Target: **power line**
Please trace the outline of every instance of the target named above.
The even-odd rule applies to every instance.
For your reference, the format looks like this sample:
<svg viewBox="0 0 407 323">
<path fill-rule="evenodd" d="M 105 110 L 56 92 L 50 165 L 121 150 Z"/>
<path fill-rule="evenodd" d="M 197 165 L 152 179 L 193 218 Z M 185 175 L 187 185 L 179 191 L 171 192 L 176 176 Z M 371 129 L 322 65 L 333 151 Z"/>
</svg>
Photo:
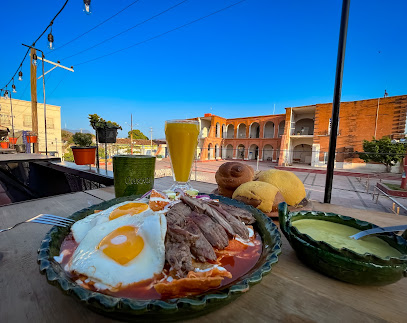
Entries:
<svg viewBox="0 0 407 323">
<path fill-rule="evenodd" d="M 73 42 L 80 38 L 99 27 L 107 22 L 116 16 L 123 12 L 129 8 L 133 5 L 140 1 L 141 0 L 137 0 L 135 1 L 134 1 L 124 8 L 108 18 L 90 29 L 76 37 L 60 46 L 52 51 L 47 53 L 48 54 L 54 52 L 59 49 L 60 49 Z"/>
<path fill-rule="evenodd" d="M 55 20 L 65 7 L 67 4 L 69 0 L 66 0 L 64 4 L 51 21 L 48 25 L 40 35 L 32 44 L 32 46 L 35 46 L 36 42 L 43 36 L 48 29 L 48 28 L 52 26 Z M 14 78 L 21 68 L 30 50 L 30 48 L 28 48 L 23 58 L 16 71 L 13 75 L 9 81 L 2 89 L 4 89 L 12 82 Z"/>
<path fill-rule="evenodd" d="M 147 19 L 123 31 L 98 43 L 94 45 L 76 53 L 66 57 L 61 60 L 64 60 L 76 56 L 96 47 L 117 37 L 133 29 L 138 27 L 155 18 L 177 7 L 183 3 L 188 1 L 189 0 L 184 0 L 166 9 L 155 15 L 154 15 Z"/>
<path fill-rule="evenodd" d="M 239 4 L 248 0 L 242 0 L 222 8 L 202 17 L 196 19 L 177 27 L 157 35 L 144 40 L 129 46 L 101 56 L 73 65 L 77 66 L 85 64 L 117 53 L 131 48 L 142 44 L 170 33 L 185 27 L 202 20 L 207 18 L 211 16 L 226 10 Z"/>
<path fill-rule="evenodd" d="M 48 96 L 48 97 L 52 96 L 52 95 L 63 81 L 66 79 L 69 74 L 65 74 L 65 75 L 59 82 L 56 86 L 51 92 Z"/>
</svg>

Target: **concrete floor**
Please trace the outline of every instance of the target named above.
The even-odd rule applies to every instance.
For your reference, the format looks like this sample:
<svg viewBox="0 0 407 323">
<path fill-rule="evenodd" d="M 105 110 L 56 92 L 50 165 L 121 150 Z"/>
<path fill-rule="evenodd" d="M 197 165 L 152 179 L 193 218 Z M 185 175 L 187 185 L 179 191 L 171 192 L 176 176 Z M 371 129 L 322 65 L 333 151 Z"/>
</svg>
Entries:
<svg viewBox="0 0 407 323">
<path fill-rule="evenodd" d="M 380 196 L 376 204 L 373 198 L 373 191 L 376 184 L 380 179 L 374 175 L 369 180 L 369 188 L 367 191 L 367 178 L 359 178 L 355 176 L 350 176 L 347 171 L 348 176 L 338 175 L 334 175 L 331 204 L 367 210 L 372 210 L 391 213 L 393 202 L 384 196 Z M 325 186 L 326 174 L 313 173 L 311 167 L 308 171 L 293 171 L 301 179 L 305 186 L 308 198 L 323 203 Z M 208 162 L 200 162 L 195 164 L 190 179 L 212 183 L 216 183 L 215 178 L 215 174 L 218 168 L 225 161 L 212 161 Z M 160 170 L 164 175 L 168 176 L 171 168 L 170 164 L 168 160 L 165 160 L 156 162 L 156 170 Z M 259 162 L 259 170 L 266 170 L 275 167 L 277 163 Z M 407 199 L 397 197 L 395 200 L 407 207 Z M 401 174 L 399 179 L 386 179 L 385 182 L 399 184 L 401 179 Z M 245 161 L 243 162 L 251 166 L 256 170 L 257 166 L 256 162 Z M 407 213 L 400 208 L 400 214 L 407 215 Z"/>
<path fill-rule="evenodd" d="M 387 177 L 384 182 L 399 184 L 401 180 L 401 174 L 398 178 L 396 174 L 372 174 L 368 184 L 366 177 L 359 178 L 355 176 L 352 176 L 352 172 L 345 171 L 346 176 L 342 175 L 334 175 L 331 202 L 333 204 L 365 210 L 371 210 L 392 213 L 393 202 L 387 198 L 381 195 L 376 203 L 372 194 L 377 182 L 380 181 L 380 177 Z M 326 175 L 319 173 L 314 173 L 316 169 L 308 166 L 300 171 L 293 171 L 304 183 L 307 193 L 308 199 L 323 202 L 324 198 L 325 181 Z M 215 178 L 215 174 L 220 165 L 226 161 L 210 161 L 208 162 L 198 162 L 194 164 L 190 179 L 210 183 L 216 183 Z M 156 177 L 172 176 L 169 159 L 156 162 Z M 259 170 L 265 170 L 276 167 L 277 163 L 265 162 L 261 162 L 257 165 Z M 394 199 L 407 208 L 407 199 L 396 197 Z M 238 160 L 251 166 L 256 170 L 257 166 L 256 161 L 242 161 Z M 400 214 L 407 215 L 407 213 L 400 207 Z M 297 170 L 300 165 L 294 165 Z M 110 164 L 107 169 L 112 169 Z M 322 169 L 317 169 L 318 172 Z"/>
</svg>

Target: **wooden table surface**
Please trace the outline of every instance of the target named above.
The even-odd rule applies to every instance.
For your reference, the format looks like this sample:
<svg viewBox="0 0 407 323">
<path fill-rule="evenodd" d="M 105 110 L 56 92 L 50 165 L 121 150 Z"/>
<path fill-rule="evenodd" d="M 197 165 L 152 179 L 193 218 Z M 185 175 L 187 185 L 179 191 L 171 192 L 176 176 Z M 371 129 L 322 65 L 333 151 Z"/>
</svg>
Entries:
<svg viewBox="0 0 407 323">
<path fill-rule="evenodd" d="M 324 276 L 306 267 L 298 259 L 283 235 L 283 246 L 279 261 L 262 281 L 232 303 L 219 310 L 196 319 L 190 322 L 268 322 L 273 321 L 296 322 L 407 322 L 407 278 L 394 284 L 382 287 L 362 287 L 341 282 Z M 111 322 L 111 320 L 94 313 L 78 303 L 72 298 L 61 293 L 59 289 L 47 283 L 45 276 L 41 275 L 36 261 L 38 248 L 43 237 L 50 228 L 46 225 L 24 224 L 10 231 L 0 234 L 0 322 Z M 0 207 L 0 228 L 4 228 L 42 213 L 49 213 L 62 216 L 68 216 L 78 210 L 114 197 L 113 187 L 58 196 Z M 379 225 L 405 224 L 407 219 L 401 216 L 385 213 L 367 211 L 332 205 L 313 203 L 313 207 L 317 210 L 334 212 L 369 221 Z M 214 189 L 216 185 L 199 182 L 195 182 L 194 186 L 201 191 L 208 192 Z M 171 178 L 156 179 L 155 186 L 161 189 L 169 188 Z"/>
</svg>

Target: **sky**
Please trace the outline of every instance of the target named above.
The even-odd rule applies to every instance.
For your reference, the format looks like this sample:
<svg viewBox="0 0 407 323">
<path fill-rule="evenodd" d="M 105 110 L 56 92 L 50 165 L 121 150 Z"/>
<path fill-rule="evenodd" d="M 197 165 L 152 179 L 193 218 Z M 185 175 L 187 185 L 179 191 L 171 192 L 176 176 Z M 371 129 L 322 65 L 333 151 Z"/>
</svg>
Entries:
<svg viewBox="0 0 407 323">
<path fill-rule="evenodd" d="M 285 108 L 321 103 L 332 102 L 335 74 L 342 0 L 322 0 L 304 1 L 246 0 L 217 13 L 182 27 L 186 24 L 238 2 L 240 0 L 140 0 L 107 22 L 62 48 L 58 47 L 82 34 L 131 4 L 135 0 L 92 0 L 92 15 L 86 15 L 82 9 L 83 0 L 71 0 L 53 24 L 55 50 L 51 51 L 47 48 L 46 34 L 36 45 L 45 52 L 46 58 L 74 68 L 74 73 L 58 68 L 46 76 L 47 103 L 61 106 L 62 128 L 91 130 L 87 117 L 95 112 L 105 119 L 117 122 L 124 128 L 119 136 L 126 136 L 130 128 L 130 115 L 133 114 L 133 125 L 149 136 L 153 127 L 153 138 L 164 138 L 164 120 L 198 117 L 208 112 L 228 118 L 285 113 Z M 347 101 L 382 97 L 386 88 L 390 96 L 407 94 L 407 25 L 405 21 L 407 0 L 362 0 L 351 1 L 342 92 L 342 100 Z M 35 1 L 22 0 L 2 2 L 2 17 L 0 24 L 2 31 L 0 73 L 0 88 L 5 85 L 18 67 L 26 50 L 21 44 L 30 44 L 35 40 L 62 6 L 65 0 L 47 0 Z M 29 59 L 23 65 L 23 82 L 16 81 L 17 93 L 12 97 L 30 101 L 29 76 Z M 135 25 L 139 25 L 109 41 L 105 40 Z M 42 88 L 39 82 L 38 101 L 43 103 Z M 131 48 L 94 60 L 92 60 L 127 47 Z M 45 70 L 52 67 L 46 63 Z"/>
</svg>

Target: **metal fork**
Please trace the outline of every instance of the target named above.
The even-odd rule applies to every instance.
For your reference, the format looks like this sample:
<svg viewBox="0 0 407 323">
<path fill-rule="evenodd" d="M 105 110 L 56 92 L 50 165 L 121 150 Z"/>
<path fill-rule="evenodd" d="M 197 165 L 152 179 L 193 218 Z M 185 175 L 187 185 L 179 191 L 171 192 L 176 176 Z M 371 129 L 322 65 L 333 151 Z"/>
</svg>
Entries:
<svg viewBox="0 0 407 323">
<path fill-rule="evenodd" d="M 12 229 L 21 224 L 30 222 L 35 223 L 45 224 L 57 226 L 62 227 L 67 227 L 73 224 L 75 221 L 71 219 L 64 218 L 59 216 L 48 214 L 41 214 L 22 222 L 18 223 L 11 227 L 5 229 L 1 229 L 0 232 L 8 231 Z"/>
</svg>

